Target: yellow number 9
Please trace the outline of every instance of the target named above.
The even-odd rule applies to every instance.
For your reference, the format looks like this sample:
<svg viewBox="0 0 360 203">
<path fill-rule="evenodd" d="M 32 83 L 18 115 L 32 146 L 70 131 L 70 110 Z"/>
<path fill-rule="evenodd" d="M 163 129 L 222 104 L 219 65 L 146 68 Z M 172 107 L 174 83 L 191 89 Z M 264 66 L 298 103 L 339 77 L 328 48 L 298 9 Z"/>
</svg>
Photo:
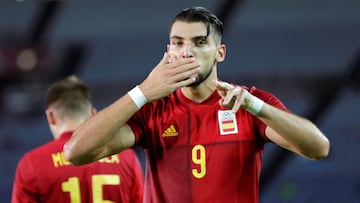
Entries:
<svg viewBox="0 0 360 203">
<path fill-rule="evenodd" d="M 192 159 L 193 163 L 199 165 L 200 169 L 192 169 L 192 173 L 195 178 L 203 178 L 206 174 L 206 156 L 205 147 L 201 145 L 195 145 L 192 150 Z"/>
</svg>

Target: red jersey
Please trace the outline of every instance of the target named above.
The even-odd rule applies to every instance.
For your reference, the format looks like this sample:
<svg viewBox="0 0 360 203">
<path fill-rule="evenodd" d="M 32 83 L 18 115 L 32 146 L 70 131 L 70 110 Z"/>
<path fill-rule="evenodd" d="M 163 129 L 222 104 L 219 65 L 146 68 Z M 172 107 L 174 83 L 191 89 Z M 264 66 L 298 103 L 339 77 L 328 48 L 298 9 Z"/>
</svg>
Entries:
<svg viewBox="0 0 360 203">
<path fill-rule="evenodd" d="M 118 154 L 105 158 L 93 163 L 80 166 L 74 166 L 65 160 L 63 152 L 63 145 L 70 139 L 72 132 L 63 133 L 60 138 L 37 148 L 25 154 L 19 162 L 17 168 L 13 188 L 12 203 L 23 203 L 46 202 L 53 203 L 57 202 L 66 203 L 119 202 L 140 203 L 143 197 L 143 176 L 141 166 L 136 156 L 135 152 L 131 149 L 126 150 Z"/>
<path fill-rule="evenodd" d="M 145 148 L 147 159 L 146 168 L 144 202 L 199 203 L 209 202 L 214 203 L 232 202 L 251 203 L 258 202 L 259 180 L 262 161 L 262 153 L 264 144 L 269 141 L 265 135 L 266 125 L 246 110 L 241 109 L 235 113 L 220 106 L 218 102 L 220 98 L 216 90 L 207 100 L 199 104 L 187 99 L 182 93 L 180 89 L 169 95 L 169 96 L 145 105 L 136 113 L 128 123 L 135 134 L 137 144 L 141 145 Z M 248 91 L 273 106 L 285 109 L 284 105 L 274 96 L 267 92 L 259 90 L 254 87 Z"/>
</svg>

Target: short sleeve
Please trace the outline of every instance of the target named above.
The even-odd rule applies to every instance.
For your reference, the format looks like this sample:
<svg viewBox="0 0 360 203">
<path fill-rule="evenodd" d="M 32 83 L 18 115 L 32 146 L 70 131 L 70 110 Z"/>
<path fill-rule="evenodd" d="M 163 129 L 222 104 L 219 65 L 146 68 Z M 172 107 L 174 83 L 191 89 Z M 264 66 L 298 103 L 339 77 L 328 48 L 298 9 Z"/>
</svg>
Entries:
<svg viewBox="0 0 360 203">
<path fill-rule="evenodd" d="M 251 87 L 249 91 L 252 94 L 257 97 L 261 99 L 266 103 L 271 105 L 275 107 L 285 111 L 290 112 L 286 107 L 277 97 L 270 93 L 266 91 L 258 89 L 255 87 Z M 255 117 L 255 123 L 259 131 L 258 132 L 262 138 L 265 142 L 270 142 L 270 140 L 266 137 L 265 132 L 266 126 L 268 126 L 259 119 Z"/>
</svg>

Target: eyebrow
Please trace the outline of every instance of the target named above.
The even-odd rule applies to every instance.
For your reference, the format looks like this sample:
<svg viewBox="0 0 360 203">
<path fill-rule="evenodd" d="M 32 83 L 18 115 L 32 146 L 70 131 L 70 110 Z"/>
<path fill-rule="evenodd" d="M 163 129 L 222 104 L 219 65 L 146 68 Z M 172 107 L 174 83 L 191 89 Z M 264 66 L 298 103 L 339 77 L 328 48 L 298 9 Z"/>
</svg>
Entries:
<svg viewBox="0 0 360 203">
<path fill-rule="evenodd" d="M 204 39 L 207 39 L 209 37 L 206 35 L 201 35 L 193 37 L 190 39 L 193 41 Z M 183 39 L 185 38 L 175 35 L 170 37 L 172 38 L 170 39 Z"/>
</svg>

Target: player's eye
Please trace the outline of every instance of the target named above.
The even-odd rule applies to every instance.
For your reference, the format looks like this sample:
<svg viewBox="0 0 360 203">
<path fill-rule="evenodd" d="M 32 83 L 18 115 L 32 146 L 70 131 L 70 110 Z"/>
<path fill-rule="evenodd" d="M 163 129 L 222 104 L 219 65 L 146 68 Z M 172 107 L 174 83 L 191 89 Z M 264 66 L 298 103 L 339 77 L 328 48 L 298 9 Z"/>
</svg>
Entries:
<svg viewBox="0 0 360 203">
<path fill-rule="evenodd" d="M 183 43 L 182 41 L 174 41 L 173 40 L 172 45 L 176 46 L 180 46 L 184 44 Z"/>
<path fill-rule="evenodd" d="M 204 39 L 203 39 L 196 41 L 196 43 L 197 46 L 202 46 L 206 44 L 208 42 Z"/>
</svg>

